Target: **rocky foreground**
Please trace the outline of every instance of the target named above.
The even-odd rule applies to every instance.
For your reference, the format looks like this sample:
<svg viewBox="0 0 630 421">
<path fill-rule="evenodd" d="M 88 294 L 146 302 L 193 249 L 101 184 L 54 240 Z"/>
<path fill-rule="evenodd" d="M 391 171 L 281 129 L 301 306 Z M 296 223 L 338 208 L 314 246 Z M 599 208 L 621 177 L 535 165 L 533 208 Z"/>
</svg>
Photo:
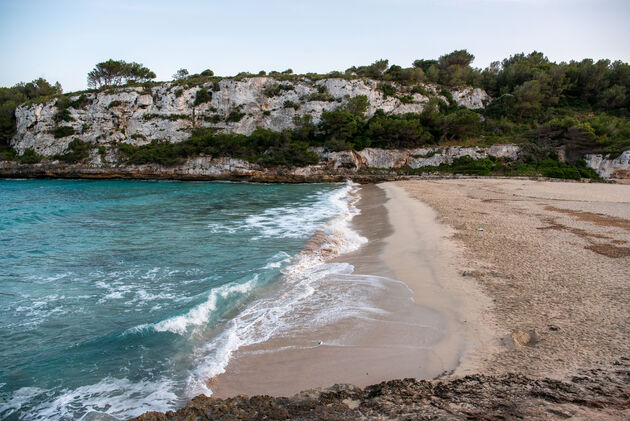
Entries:
<svg viewBox="0 0 630 421">
<path fill-rule="evenodd" d="M 470 419 L 564 419 L 568 418 L 589 419 L 630 419 L 630 359 L 623 358 L 608 367 L 580 371 L 564 380 L 557 380 L 546 378 L 539 379 L 516 374 L 493 376 L 475 375 L 443 380 L 423 380 L 409 379 L 388 381 L 362 389 L 349 385 L 336 385 L 330 388 L 305 391 L 290 398 L 263 396 L 239 396 L 227 399 L 217 399 L 201 395 L 191 400 L 184 409 L 165 413 L 149 412 L 134 419 L 139 421 L 162 420 L 337 420 L 353 419 L 368 420 Z"/>
</svg>

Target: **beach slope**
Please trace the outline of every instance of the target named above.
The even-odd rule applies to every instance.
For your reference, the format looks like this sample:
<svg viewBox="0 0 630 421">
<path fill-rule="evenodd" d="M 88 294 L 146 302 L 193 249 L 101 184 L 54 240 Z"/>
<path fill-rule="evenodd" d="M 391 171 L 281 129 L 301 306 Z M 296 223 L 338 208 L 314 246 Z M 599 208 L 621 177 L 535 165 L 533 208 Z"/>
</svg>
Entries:
<svg viewBox="0 0 630 421">
<path fill-rule="evenodd" d="M 412 180 L 365 187 L 373 199 L 358 219 L 359 231 L 371 240 L 363 250 L 343 258 L 361 270 L 402 281 L 410 288 L 415 304 L 439 315 L 442 336 L 421 356 L 425 363 L 435 356 L 432 367 L 449 368 L 437 380 L 394 380 L 362 388 L 366 380 L 357 375 L 367 365 L 379 360 L 379 352 L 363 354 L 370 358 L 342 364 L 343 369 L 313 371 L 311 377 L 301 378 L 300 388 L 320 387 L 333 371 L 336 383 L 354 383 L 361 387 L 344 385 L 306 391 L 289 398 L 273 398 L 269 396 L 229 397 L 244 392 L 232 389 L 223 399 L 200 397 L 193 399 L 186 408 L 165 414 L 145 414 L 142 419 L 183 419 L 189 415 L 212 420 L 223 414 L 231 419 L 251 419 L 263 415 L 271 419 L 317 419 L 333 417 L 363 419 L 419 419 L 441 417 L 457 419 L 502 418 L 544 418 L 627 419 L 630 415 L 630 340 L 630 277 L 630 185 L 553 182 L 513 179 L 444 179 L 440 180 Z M 388 378 L 386 371 L 378 381 L 396 377 L 430 378 L 427 371 L 421 373 L 401 360 Z M 324 367 L 329 356 L 305 352 L 296 359 Z M 247 379 L 255 375 L 257 364 L 247 364 L 247 372 L 236 372 L 234 378 Z M 262 381 L 252 395 L 279 395 L 273 387 L 267 391 Z M 272 382 L 290 388 L 291 373 L 283 373 Z M 274 358 L 256 361 L 262 364 L 270 361 L 280 366 L 277 353 Z M 262 372 L 276 372 L 261 364 Z"/>
</svg>

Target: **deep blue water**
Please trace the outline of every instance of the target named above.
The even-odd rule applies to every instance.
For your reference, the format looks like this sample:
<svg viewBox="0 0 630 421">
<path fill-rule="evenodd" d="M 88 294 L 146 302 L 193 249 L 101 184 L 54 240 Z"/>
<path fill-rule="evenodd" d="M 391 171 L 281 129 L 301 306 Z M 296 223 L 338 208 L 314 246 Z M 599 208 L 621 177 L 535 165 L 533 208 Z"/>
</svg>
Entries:
<svg viewBox="0 0 630 421">
<path fill-rule="evenodd" d="M 4 419 L 77 419 L 91 413 L 107 413 L 122 418 L 148 411 L 173 409 L 203 389 L 204 376 L 217 373 L 224 367 L 230 351 L 239 346 L 234 333 L 226 334 L 232 318 L 281 281 L 281 274 L 306 241 L 323 224 L 347 210 L 344 200 L 349 185 L 267 185 L 232 183 L 38 180 L 0 180 L 0 417 Z"/>
</svg>

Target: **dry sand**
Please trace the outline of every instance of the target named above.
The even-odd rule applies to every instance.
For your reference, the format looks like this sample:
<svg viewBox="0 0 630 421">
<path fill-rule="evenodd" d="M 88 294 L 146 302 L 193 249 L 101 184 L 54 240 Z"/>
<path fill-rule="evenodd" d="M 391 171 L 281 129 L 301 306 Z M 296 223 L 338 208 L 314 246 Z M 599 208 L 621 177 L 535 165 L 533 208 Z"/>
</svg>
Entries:
<svg viewBox="0 0 630 421">
<path fill-rule="evenodd" d="M 493 314 L 500 347 L 498 352 L 484 356 L 479 355 L 482 366 L 461 367 L 460 373 L 478 370 L 487 373 L 517 372 L 529 375 L 561 377 L 578 369 L 609 364 L 622 357 L 630 357 L 630 185 L 593 184 L 504 179 L 452 179 L 448 180 L 415 180 L 396 183 L 413 197 L 428 204 L 439 213 L 441 221 L 455 229 L 453 238 L 461 244 L 469 267 L 461 270 L 471 284 L 478 284 L 493 301 Z"/>
</svg>

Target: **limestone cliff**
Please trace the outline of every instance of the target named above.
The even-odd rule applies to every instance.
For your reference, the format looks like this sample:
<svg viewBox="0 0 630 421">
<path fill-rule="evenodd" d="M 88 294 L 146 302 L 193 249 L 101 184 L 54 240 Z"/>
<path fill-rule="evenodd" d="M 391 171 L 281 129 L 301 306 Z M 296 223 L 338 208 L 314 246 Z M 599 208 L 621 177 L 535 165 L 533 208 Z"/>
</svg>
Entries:
<svg viewBox="0 0 630 421">
<path fill-rule="evenodd" d="M 626 179 L 630 178 L 630 151 L 626 151 L 616 158 L 599 154 L 592 154 L 586 155 L 585 159 L 588 166 L 592 168 L 602 177 L 608 179 Z"/>
<path fill-rule="evenodd" d="M 95 92 L 79 93 L 69 96 L 63 104 L 57 98 L 41 103 L 24 104 L 16 109 L 17 131 L 10 144 L 20 154 L 29 149 L 49 160 L 36 164 L 24 165 L 0 160 L 0 177 L 105 177 L 268 180 L 273 181 L 324 181 L 355 177 L 367 170 L 407 168 L 414 169 L 451 163 L 456 157 L 469 156 L 476 159 L 492 156 L 517 160 L 521 149 L 515 145 L 495 145 L 491 147 L 426 147 L 411 149 L 388 149 L 367 148 L 360 151 L 329 152 L 320 147 L 311 149 L 319 156 L 320 163 L 306 167 L 284 168 L 270 168 L 236 158 L 220 158 L 201 155 L 169 167 L 156 164 L 128 165 L 120 154 L 120 144 L 139 146 L 155 141 L 178 142 L 188 139 L 195 128 L 213 128 L 218 132 L 250 135 L 257 127 L 278 131 L 294 128 L 298 119 L 309 115 L 315 125 L 319 122 L 323 111 L 330 111 L 346 104 L 350 98 L 362 95 L 368 99 L 367 118 L 380 109 L 389 114 L 420 113 L 433 96 L 448 101 L 444 95 L 450 96 L 457 105 L 472 109 L 483 108 L 490 98 L 483 90 L 476 88 L 452 89 L 447 93 L 435 85 L 427 84 L 416 90 L 394 84 L 397 94 L 386 95 L 375 80 L 331 78 L 312 80 L 304 76 L 282 80 L 271 77 L 209 79 L 197 85 L 181 81 L 131 87 L 114 87 Z M 626 178 L 630 175 L 629 151 L 616 160 L 595 155 L 587 157 L 587 163 L 605 178 Z M 69 164 L 56 160 L 55 156 L 67 153 L 74 138 L 90 145 L 88 157 L 77 164 Z"/>
<path fill-rule="evenodd" d="M 378 81 L 358 79 L 352 80 L 331 78 L 314 81 L 304 78 L 284 82 L 267 76 L 241 79 L 224 79 L 191 87 L 173 82 L 150 87 L 125 87 L 70 97 L 69 120 L 60 122 L 57 116 L 60 110 L 55 101 L 21 106 L 16 109 L 17 131 L 11 144 L 20 154 L 29 147 L 42 156 L 50 156 L 63 153 L 74 138 L 110 149 L 117 144 L 126 143 L 136 146 L 159 140 L 178 142 L 188 138 L 194 127 L 212 127 L 227 133 L 249 134 L 259 127 L 277 131 L 294 127 L 294 117 L 310 115 L 315 123 L 319 121 L 322 111 L 330 111 L 347 102 L 348 98 L 365 95 L 369 102 L 367 115 L 371 117 L 377 109 L 394 114 L 419 113 L 432 96 L 441 97 L 435 85 L 425 85 L 425 94 L 412 93 L 403 101 L 395 96 L 386 96 L 378 87 Z M 450 92 L 458 105 L 474 109 L 483 107 L 489 96 L 481 89 L 464 88 Z M 67 136 L 55 138 L 53 131 L 61 125 L 71 127 L 73 132 Z M 199 92 L 203 90 L 208 102 L 199 102 Z M 116 156 L 107 161 L 114 163 Z"/>
</svg>

